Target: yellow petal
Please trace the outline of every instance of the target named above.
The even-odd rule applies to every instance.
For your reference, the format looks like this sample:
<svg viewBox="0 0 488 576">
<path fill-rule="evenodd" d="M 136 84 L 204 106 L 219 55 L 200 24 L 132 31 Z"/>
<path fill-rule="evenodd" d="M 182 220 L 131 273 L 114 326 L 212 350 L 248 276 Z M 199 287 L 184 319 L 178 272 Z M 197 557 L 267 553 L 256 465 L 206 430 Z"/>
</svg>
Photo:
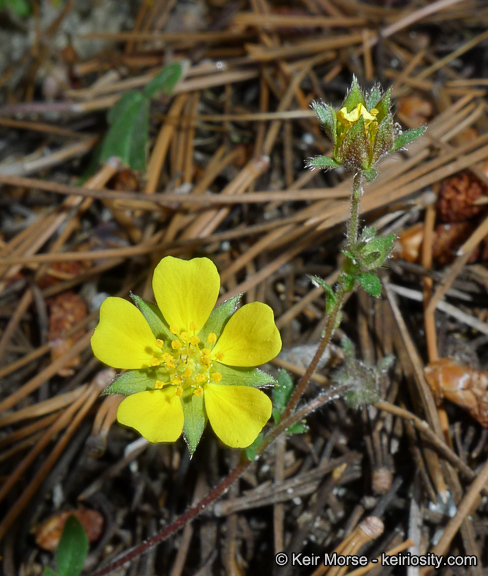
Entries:
<svg viewBox="0 0 488 576">
<path fill-rule="evenodd" d="M 209 421 L 214 431 L 223 443 L 233 448 L 245 448 L 252 444 L 272 414 L 272 404 L 268 396 L 258 389 L 244 386 L 226 386 L 215 384 L 206 384 L 204 390 L 205 406 Z"/>
<path fill-rule="evenodd" d="M 243 306 L 231 317 L 225 327 L 221 336 L 212 351 L 213 356 L 217 357 L 221 363 L 231 366 L 242 367 L 253 367 L 267 362 L 274 358 L 280 352 L 282 343 L 279 332 L 274 322 L 274 315 L 270 306 L 257 302 Z"/>
<path fill-rule="evenodd" d="M 115 368 L 124 369 L 138 369 L 150 367 L 150 361 L 159 350 L 155 344 L 155 338 L 147 322 L 141 312 L 131 303 L 123 299 L 115 297 L 109 297 L 102 304 L 100 311 L 100 321 L 91 339 L 91 343 L 94 354 L 99 360 Z"/>
<path fill-rule="evenodd" d="M 176 395 L 176 387 L 172 386 L 161 390 L 148 391 L 134 394 L 125 398 L 118 407 L 117 414 L 117 419 L 120 424 L 133 428 L 149 441 L 154 443 L 161 442 L 175 442 L 182 433 L 184 418 L 183 410 L 180 399 Z"/>
<path fill-rule="evenodd" d="M 197 258 L 187 261 L 168 256 L 162 259 L 155 269 L 152 284 L 156 301 L 160 310 L 169 326 L 175 327 L 180 331 L 190 331 L 190 323 L 195 323 L 197 332 L 202 329 L 216 303 L 220 287 L 220 278 L 216 267 L 211 260 L 204 258 Z"/>
</svg>

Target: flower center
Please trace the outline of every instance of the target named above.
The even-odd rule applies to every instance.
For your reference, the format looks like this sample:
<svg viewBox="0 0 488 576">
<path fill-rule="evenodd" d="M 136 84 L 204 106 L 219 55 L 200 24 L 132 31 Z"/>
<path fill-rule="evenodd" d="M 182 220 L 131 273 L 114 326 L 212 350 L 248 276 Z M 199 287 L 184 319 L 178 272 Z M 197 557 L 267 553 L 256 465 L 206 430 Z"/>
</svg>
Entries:
<svg viewBox="0 0 488 576">
<path fill-rule="evenodd" d="M 378 125 L 376 118 L 378 110 L 374 108 L 368 111 L 363 104 L 358 104 L 355 108 L 349 112 L 347 111 L 346 106 L 337 112 L 337 118 L 340 124 L 347 130 L 351 128 L 357 121 L 361 117 L 363 117 L 365 126 L 367 132 L 375 133 Z"/>
<path fill-rule="evenodd" d="M 165 342 L 161 339 L 156 340 L 156 346 L 161 350 L 151 359 L 151 365 L 158 368 L 158 374 L 161 380 L 156 380 L 155 389 L 161 389 L 165 386 L 172 385 L 177 387 L 176 395 L 181 398 L 186 390 L 198 396 L 203 396 L 205 383 L 219 383 L 223 376 L 215 369 L 215 360 L 222 360 L 222 354 L 212 355 L 212 350 L 217 340 L 216 333 L 210 333 L 207 337 L 206 342 L 202 342 L 196 334 L 197 328 L 195 323 L 191 322 L 189 331 L 181 330 L 172 325 L 169 330 L 175 335 L 175 339 Z"/>
</svg>

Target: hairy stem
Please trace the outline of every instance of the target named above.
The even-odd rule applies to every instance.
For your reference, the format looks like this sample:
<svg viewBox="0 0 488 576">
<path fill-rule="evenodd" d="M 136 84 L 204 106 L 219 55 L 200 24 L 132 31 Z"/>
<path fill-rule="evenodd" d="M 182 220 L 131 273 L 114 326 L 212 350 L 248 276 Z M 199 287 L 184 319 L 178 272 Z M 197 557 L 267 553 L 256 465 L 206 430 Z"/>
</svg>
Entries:
<svg viewBox="0 0 488 576">
<path fill-rule="evenodd" d="M 166 539 L 192 521 L 221 496 L 245 471 L 253 462 L 249 461 L 242 461 L 214 488 L 197 504 L 169 525 L 137 547 L 104 568 L 92 574 L 92 576 L 104 576 L 138 557 Z M 257 450 L 258 455 L 264 452 L 269 445 L 283 432 L 337 396 L 343 394 L 348 390 L 350 386 L 344 386 L 324 392 L 308 404 L 287 418 L 281 418 L 277 425 L 270 430 Z"/>
<path fill-rule="evenodd" d="M 354 176 L 353 181 L 353 186 L 351 200 L 351 205 L 350 218 L 347 229 L 347 244 L 350 249 L 355 246 L 358 240 L 359 232 L 359 221 L 360 201 L 363 193 L 362 184 L 362 178 L 363 176 L 362 171 L 358 171 Z"/>
</svg>

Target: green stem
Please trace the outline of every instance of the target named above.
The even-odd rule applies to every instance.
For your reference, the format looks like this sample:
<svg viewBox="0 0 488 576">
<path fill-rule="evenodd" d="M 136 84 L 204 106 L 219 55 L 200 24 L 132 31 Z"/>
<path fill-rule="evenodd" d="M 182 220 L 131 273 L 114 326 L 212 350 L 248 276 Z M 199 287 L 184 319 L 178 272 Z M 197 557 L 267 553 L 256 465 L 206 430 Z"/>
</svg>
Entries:
<svg viewBox="0 0 488 576">
<path fill-rule="evenodd" d="M 351 200 L 351 205 L 350 218 L 347 229 L 347 242 L 349 250 L 357 244 L 359 233 L 359 221 L 360 201 L 363 193 L 362 182 L 363 175 L 362 171 L 358 171 L 354 176 L 353 181 L 353 186 Z"/>
</svg>

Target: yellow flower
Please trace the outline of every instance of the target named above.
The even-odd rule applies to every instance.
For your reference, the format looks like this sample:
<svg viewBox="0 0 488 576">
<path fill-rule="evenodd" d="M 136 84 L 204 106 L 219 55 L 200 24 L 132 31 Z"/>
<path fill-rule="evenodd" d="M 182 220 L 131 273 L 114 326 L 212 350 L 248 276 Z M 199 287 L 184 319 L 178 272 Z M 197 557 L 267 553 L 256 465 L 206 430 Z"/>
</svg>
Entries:
<svg viewBox="0 0 488 576">
<path fill-rule="evenodd" d="M 154 327 L 136 306 L 120 298 L 110 297 L 101 305 L 100 322 L 91 340 L 93 351 L 97 358 L 110 366 L 133 371 L 133 381 L 146 383 L 144 389 L 126 397 L 119 406 L 116 419 L 122 424 L 134 428 L 150 442 L 175 442 L 183 431 L 188 435 L 190 420 L 199 419 L 203 422 L 202 432 L 207 418 L 218 437 L 229 446 L 237 448 L 250 446 L 271 416 L 272 405 L 268 396 L 254 387 L 263 382 L 249 383 L 255 372 L 251 368 L 269 361 L 277 355 L 281 348 L 281 339 L 270 307 L 261 303 L 248 304 L 239 309 L 221 327 L 212 312 L 219 294 L 220 280 L 216 267 L 209 259 L 201 258 L 186 261 L 166 256 L 156 267 L 153 279 L 153 290 L 160 313 L 162 330 L 158 334 Z"/>
<path fill-rule="evenodd" d="M 378 114 L 378 110 L 372 108 L 368 113 L 368 111 L 363 104 L 360 103 L 348 113 L 346 106 L 342 108 L 337 112 L 337 119 L 346 129 L 349 128 L 362 116 L 364 120 L 365 127 L 368 128 L 373 123 L 372 129 L 378 124 L 376 117 Z"/>
</svg>

